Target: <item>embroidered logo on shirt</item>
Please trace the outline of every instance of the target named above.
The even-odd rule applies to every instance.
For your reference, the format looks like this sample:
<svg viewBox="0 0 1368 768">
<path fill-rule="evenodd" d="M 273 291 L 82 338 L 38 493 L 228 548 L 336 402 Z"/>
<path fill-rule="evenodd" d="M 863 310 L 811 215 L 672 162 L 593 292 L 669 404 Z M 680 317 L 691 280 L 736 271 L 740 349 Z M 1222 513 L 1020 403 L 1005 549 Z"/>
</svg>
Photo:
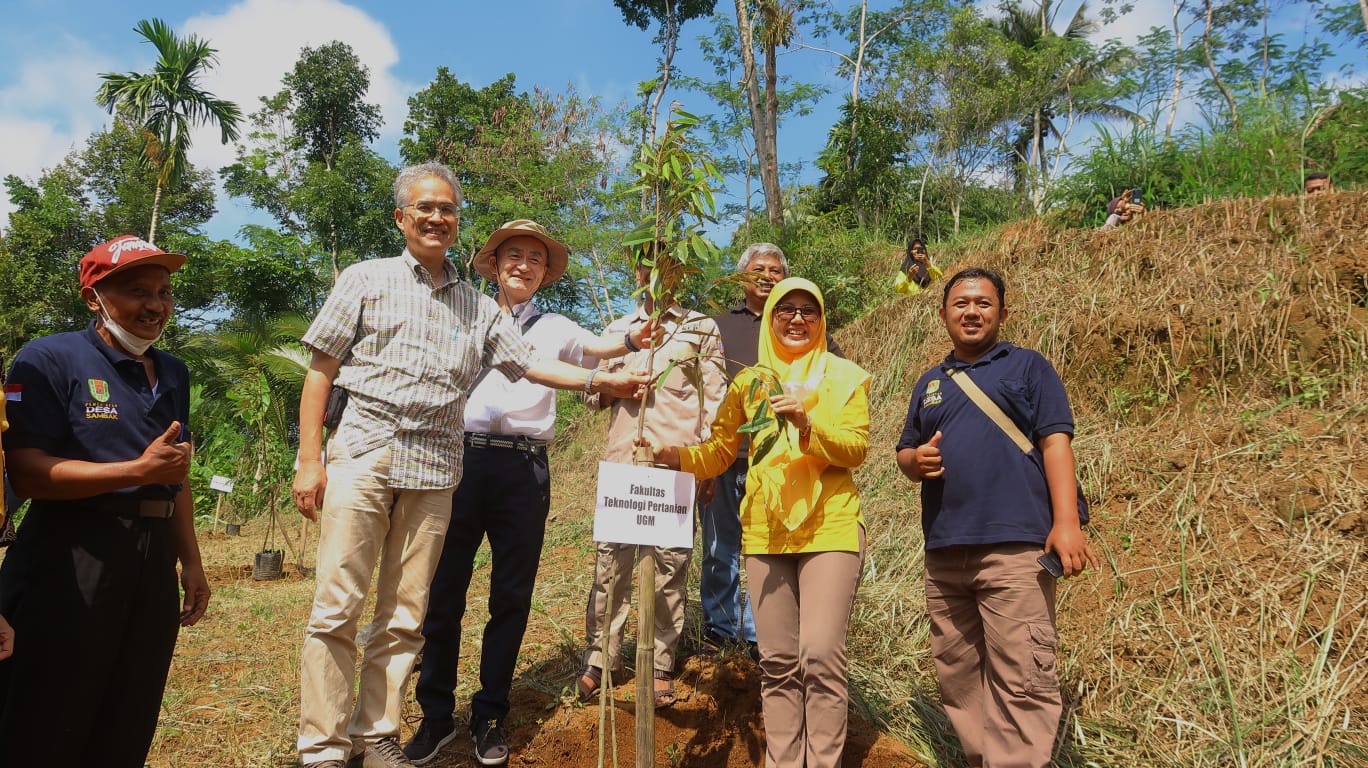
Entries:
<svg viewBox="0 0 1368 768">
<path fill-rule="evenodd" d="M 107 381 L 99 379 L 88 379 L 88 384 L 89 390 L 93 398 L 102 403 L 107 402 L 110 396 L 110 393 Z"/>
<path fill-rule="evenodd" d="M 118 405 L 95 402 L 86 402 L 84 405 L 84 414 L 86 419 L 106 419 L 115 420 L 119 419 Z"/>
<path fill-rule="evenodd" d="M 942 394 L 940 391 L 940 383 L 939 379 L 933 379 L 928 382 L 923 399 L 922 407 L 925 408 L 942 403 Z"/>
</svg>

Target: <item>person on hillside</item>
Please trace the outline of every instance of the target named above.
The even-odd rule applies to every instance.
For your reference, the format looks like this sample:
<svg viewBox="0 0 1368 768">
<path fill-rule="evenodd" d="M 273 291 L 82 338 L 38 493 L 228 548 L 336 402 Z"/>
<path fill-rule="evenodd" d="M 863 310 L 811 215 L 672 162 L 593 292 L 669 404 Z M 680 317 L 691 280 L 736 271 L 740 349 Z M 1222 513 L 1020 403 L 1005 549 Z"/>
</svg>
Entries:
<svg viewBox="0 0 1368 768">
<path fill-rule="evenodd" d="M 703 639 L 706 644 L 718 647 L 746 643 L 753 657 L 758 657 L 753 617 L 741 589 L 740 568 L 741 531 L 739 509 L 744 494 L 748 461 L 748 443 L 743 440 L 733 464 L 716 479 L 703 483 L 699 503 L 702 554 L 699 581 L 699 590 L 704 624 Z M 738 261 L 737 271 L 742 278 L 743 301 L 713 318 L 720 332 L 728 384 L 742 371 L 757 362 L 762 312 L 772 287 L 788 276 L 789 266 L 783 250 L 773 243 L 761 242 L 748 246 Z M 828 332 L 828 351 L 841 356 L 839 347 Z"/>
<path fill-rule="evenodd" d="M 403 169 L 395 180 L 393 217 L 407 244 L 401 256 L 360 262 L 344 270 L 302 341 L 313 351 L 300 399 L 300 450 L 292 495 L 302 515 L 320 521 L 315 596 L 300 656 L 301 686 L 298 748 L 303 765 L 339 768 L 356 752 L 364 768 L 412 765 L 398 744 L 403 689 L 422 643 L 421 624 L 452 508 L 452 493 L 463 472 L 462 412 L 467 394 L 483 368 L 557 388 L 592 389 L 630 398 L 647 378 L 638 374 L 599 375 L 557 360 L 539 358 L 497 303 L 461 279 L 446 254 L 456 237 L 461 196 L 457 177 L 445 165 L 431 163 Z M 374 618 L 356 682 L 356 630 L 378 561 Z M 325 414 L 329 425 L 326 464 L 321 449 Z"/>
<path fill-rule="evenodd" d="M 773 287 L 765 305 L 757 364 L 742 371 L 730 385 L 706 443 L 684 447 L 652 441 L 656 463 L 706 479 L 731 467 L 744 435 L 739 430 L 763 411 L 783 419 L 755 434 L 746 492 L 742 505 L 742 541 L 759 646 L 767 766 L 771 768 L 833 768 L 840 765 L 847 731 L 848 697 L 846 643 L 849 621 L 863 563 L 865 528 L 852 471 L 866 459 L 869 429 L 868 372 L 826 350 L 823 295 L 814 283 L 790 277 Z"/>
<path fill-rule="evenodd" d="M 33 501 L 0 570 L 0 613 L 8 618 L 18 639 L 11 658 L 0 664 L 0 760 L 4 765 L 88 765 L 141 768 L 153 739 L 178 629 L 199 622 L 211 598 L 193 525 L 192 498 L 187 478 L 192 453 L 187 434 L 191 384 L 183 362 L 155 347 L 174 311 L 170 275 L 187 260 L 130 234 L 98 245 L 80 259 L 81 297 L 95 318 L 85 330 L 52 335 L 30 342 L 16 356 L 5 387 L 11 429 L 4 436 L 5 463 L 17 494 Z"/>
<path fill-rule="evenodd" d="M 947 282 L 940 314 L 954 348 L 944 360 L 921 376 L 914 388 L 896 457 L 903 474 L 921 485 L 927 610 L 931 623 L 931 646 L 943 703 L 971 766 L 1047 766 L 1063 708 L 1056 665 L 1055 579 L 1037 561 L 1045 552 L 1058 556 L 1065 577 L 1099 565 L 1083 533 L 1071 440 L 1074 426 L 1066 392 L 1053 366 L 1040 354 L 997 339 L 1008 316 L 1004 282 L 994 271 L 974 268 L 958 272 Z M 979 389 L 993 405 L 980 405 Z"/>
<path fill-rule="evenodd" d="M 1304 182 L 1304 194 L 1308 196 L 1320 194 L 1334 191 L 1332 182 L 1328 174 L 1320 172 L 1315 172 L 1306 175 Z"/>
<path fill-rule="evenodd" d="M 472 697 L 468 731 L 474 739 L 476 760 L 482 765 L 503 765 L 510 753 L 502 725 L 510 710 L 509 696 L 519 650 L 528 621 L 552 492 L 546 447 L 555 434 L 556 398 L 554 390 L 527 380 L 512 381 L 491 371 L 481 373 L 464 407 L 464 469 L 452 498 L 450 523 L 432 583 L 422 630 L 424 645 L 415 694 L 424 715 L 419 728 L 403 751 L 415 765 L 429 764 L 458 733 L 454 718 L 462 624 L 477 551 L 487 535 L 492 556 L 488 610 L 480 652 L 480 688 Z M 477 273 L 497 287 L 497 305 L 539 355 L 579 365 L 641 349 L 652 342 L 652 322 L 643 323 L 618 337 L 601 338 L 560 314 L 542 312 L 533 303 L 535 292 L 561 278 L 568 265 L 568 249 L 533 220 L 514 220 L 494 231 L 472 262 Z"/>
<path fill-rule="evenodd" d="M 1101 229 L 1109 230 L 1130 222 L 1133 218 L 1146 210 L 1142 198 L 1141 189 L 1127 189 L 1109 202 L 1106 208 L 1107 216 Z"/>
<path fill-rule="evenodd" d="M 4 616 L 0 613 L 0 662 L 12 655 L 14 636 L 13 629 Z M 0 526 L 0 535 L 7 535 L 7 530 L 12 524 L 10 515 L 13 508 L 9 501 L 9 483 L 5 478 L 5 496 L 0 502 L 0 518 L 4 519 Z M 6 414 L 6 398 L 0 398 L 0 436 L 8 429 L 9 425 Z M 4 385 L 4 361 L 0 356 L 0 386 Z M 0 450 L 0 477 L 5 477 L 3 454 Z"/>
<path fill-rule="evenodd" d="M 633 462 L 638 415 L 645 407 L 644 434 L 664 442 L 701 441 L 726 389 L 717 324 L 711 318 L 683 308 L 668 295 L 660 297 L 664 309 L 657 314 L 665 337 L 653 356 L 646 349 L 598 364 L 606 374 L 626 368 L 649 368 L 653 379 L 665 374 L 664 380 L 641 401 L 599 396 L 586 397 L 588 407 L 612 409 L 603 461 L 629 464 Z M 586 619 L 587 654 L 576 685 L 581 699 L 588 700 L 600 689 L 604 666 L 617 671 L 625 625 L 629 616 L 634 567 L 639 546 L 598 541 L 594 576 L 587 602 Z M 668 707 L 675 702 L 674 673 L 677 645 L 684 627 L 689 548 L 653 547 L 656 568 L 655 587 L 654 670 L 636 669 L 636 675 L 653 674 L 655 707 Z M 657 315 L 656 297 L 645 291 L 635 311 L 612 322 L 602 336 L 616 340 Z M 648 246 L 646 252 L 634 251 L 630 254 L 638 287 L 646 288 L 650 282 L 653 256 Z"/>
<path fill-rule="evenodd" d="M 917 236 L 909 241 L 905 255 L 894 284 L 895 290 L 904 295 L 917 295 L 934 281 L 943 275 L 943 271 L 931 261 L 924 241 Z"/>
</svg>

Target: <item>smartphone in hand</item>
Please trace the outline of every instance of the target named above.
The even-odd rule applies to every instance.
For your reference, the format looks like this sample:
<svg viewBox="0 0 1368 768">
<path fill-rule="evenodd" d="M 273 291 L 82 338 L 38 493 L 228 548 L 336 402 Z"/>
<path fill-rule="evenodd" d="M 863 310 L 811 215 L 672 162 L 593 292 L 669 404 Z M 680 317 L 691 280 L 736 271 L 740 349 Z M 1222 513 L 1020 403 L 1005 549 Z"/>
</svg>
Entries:
<svg viewBox="0 0 1368 768">
<path fill-rule="evenodd" d="M 1064 575 L 1064 568 L 1060 558 L 1055 552 L 1047 552 L 1036 559 L 1042 568 L 1056 578 L 1062 578 Z"/>
</svg>

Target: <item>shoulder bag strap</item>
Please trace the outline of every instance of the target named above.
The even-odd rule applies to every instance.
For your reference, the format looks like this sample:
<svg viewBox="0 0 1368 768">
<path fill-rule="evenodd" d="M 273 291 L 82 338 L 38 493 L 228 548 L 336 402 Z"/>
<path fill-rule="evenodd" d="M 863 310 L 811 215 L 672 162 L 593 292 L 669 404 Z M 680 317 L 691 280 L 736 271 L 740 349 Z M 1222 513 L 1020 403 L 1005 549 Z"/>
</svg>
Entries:
<svg viewBox="0 0 1368 768">
<path fill-rule="evenodd" d="M 1024 453 L 1029 454 L 1034 447 L 1030 441 L 1002 410 L 999 406 L 988 397 L 969 376 L 963 368 L 951 368 L 947 372 L 950 379 L 957 383 L 974 404 L 994 422 L 1016 445 Z"/>
</svg>

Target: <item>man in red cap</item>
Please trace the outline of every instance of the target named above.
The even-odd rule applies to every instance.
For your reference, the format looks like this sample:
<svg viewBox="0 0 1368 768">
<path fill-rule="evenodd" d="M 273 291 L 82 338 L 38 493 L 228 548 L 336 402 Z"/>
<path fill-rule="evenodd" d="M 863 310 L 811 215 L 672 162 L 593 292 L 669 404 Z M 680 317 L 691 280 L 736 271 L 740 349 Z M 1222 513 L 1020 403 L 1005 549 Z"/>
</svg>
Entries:
<svg viewBox="0 0 1368 768">
<path fill-rule="evenodd" d="M 0 663 L 0 740 L 8 765 L 143 766 L 153 736 L 178 628 L 198 622 L 210 596 L 194 531 L 191 493 L 186 480 L 192 451 L 185 438 L 189 409 L 189 375 L 183 362 L 155 348 L 174 308 L 169 274 L 183 266 L 185 255 L 166 252 L 132 235 L 97 245 L 80 262 L 81 295 L 96 318 L 85 330 L 52 335 L 29 343 L 17 355 L 5 387 L 10 430 L 5 435 L 5 458 L 16 493 L 33 501 L 0 572 L 0 612 L 10 619 L 19 640 L 10 659 Z M 179 561 L 184 598 L 176 585 Z"/>
</svg>

